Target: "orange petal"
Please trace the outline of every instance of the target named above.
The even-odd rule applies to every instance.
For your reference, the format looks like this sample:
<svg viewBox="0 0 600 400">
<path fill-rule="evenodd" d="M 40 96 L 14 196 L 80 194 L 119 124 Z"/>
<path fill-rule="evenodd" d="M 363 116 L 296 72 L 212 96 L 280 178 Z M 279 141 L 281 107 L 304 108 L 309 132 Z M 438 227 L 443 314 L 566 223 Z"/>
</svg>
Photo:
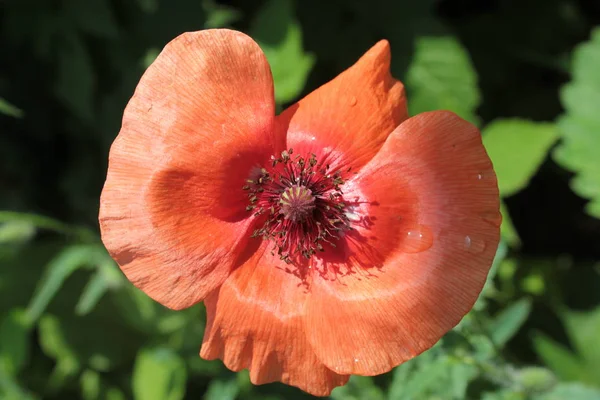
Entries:
<svg viewBox="0 0 600 400">
<path fill-rule="evenodd" d="M 353 268 L 314 278 L 306 310 L 306 324 L 308 337 L 319 359 L 331 369 L 343 374 L 375 375 L 385 372 L 431 347 L 470 310 L 483 286 L 498 244 L 500 219 L 497 180 L 476 127 L 452 113 L 441 111 L 421 114 L 404 122 L 390 136 L 381 150 L 348 185 L 354 193 L 362 192 L 368 201 L 367 209 L 372 225 L 359 226 L 354 234 L 365 238 L 366 247 L 374 250 L 358 256 L 381 264 L 362 261 L 368 268 Z M 348 241 L 349 252 L 361 250 Z"/>
<path fill-rule="evenodd" d="M 111 149 L 107 180 L 101 197 L 100 222 L 104 244 L 130 280 L 154 299 L 171 308 L 180 309 L 200 301 L 227 277 L 241 248 L 245 246 L 248 224 L 245 194 L 241 189 L 252 168 L 283 148 L 284 137 L 275 138 L 273 84 L 270 70 L 265 57 L 256 43 L 242 33 L 226 30 L 207 30 L 182 35 L 169 43 L 143 76 L 124 114 L 122 128 Z"/>
<path fill-rule="evenodd" d="M 283 112 L 276 120 L 279 129 L 288 131 L 287 146 L 299 154 L 315 153 L 323 160 L 336 168 L 352 167 L 356 169 L 367 163 L 379 150 L 388 136 L 408 115 L 403 84 L 392 78 L 389 70 L 391 58 L 390 47 L 388 41 L 382 40 L 373 47 L 350 68 L 328 83 L 319 88 Z"/>
<path fill-rule="evenodd" d="M 269 243 L 263 242 L 258 250 L 226 280 L 220 289 L 206 299 L 208 322 L 200 355 L 206 359 L 222 359 L 227 367 L 235 371 L 249 368 L 251 381 L 255 384 L 261 384 L 278 381 L 294 386 L 314 395 L 321 396 L 328 395 L 332 389 L 347 382 L 348 376 L 338 374 L 325 367 L 316 357 L 306 338 L 304 323 L 304 307 L 308 293 L 301 280 L 290 271 L 285 271 L 290 267 L 271 254 Z M 249 249 L 248 255 L 254 251 Z"/>
</svg>

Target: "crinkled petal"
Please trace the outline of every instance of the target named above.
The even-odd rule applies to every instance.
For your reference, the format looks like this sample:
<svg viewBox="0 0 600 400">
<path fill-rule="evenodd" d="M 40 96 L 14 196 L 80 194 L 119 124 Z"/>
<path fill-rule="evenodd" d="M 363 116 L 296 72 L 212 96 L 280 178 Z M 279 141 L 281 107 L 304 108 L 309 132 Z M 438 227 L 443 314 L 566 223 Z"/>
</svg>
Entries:
<svg viewBox="0 0 600 400">
<path fill-rule="evenodd" d="M 110 151 L 108 175 L 101 197 L 100 220 L 103 242 L 129 279 L 152 298 L 171 308 L 180 309 L 200 301 L 225 280 L 234 264 L 237 255 L 246 244 L 246 232 L 250 222 L 245 208 L 247 200 L 241 188 L 254 166 L 263 163 L 270 155 L 283 148 L 284 137 L 275 137 L 273 84 L 268 62 L 257 44 L 244 34 L 227 30 L 207 30 L 182 35 L 169 43 L 143 76 L 125 111 L 121 130 Z"/>
<path fill-rule="evenodd" d="M 347 382 L 348 376 L 338 374 L 327 368 L 317 358 L 307 340 L 303 321 L 305 304 L 308 293 L 307 288 L 294 272 L 294 267 L 290 266 L 271 254 L 271 245 L 264 241 L 258 250 L 247 249 L 247 253 L 252 255 L 224 282 L 220 289 L 206 299 L 208 321 L 200 356 L 206 359 L 222 359 L 227 367 L 235 371 L 249 368 L 251 380 L 255 385 L 278 381 L 294 386 L 314 395 L 323 396 L 328 395 L 332 389 Z"/>
<path fill-rule="evenodd" d="M 314 277 L 306 308 L 305 328 L 310 342 L 318 357 L 329 368 L 344 374 L 374 375 L 383 373 L 431 347 L 470 310 L 483 286 L 499 241 L 499 196 L 496 177 L 476 127 L 452 113 L 440 111 L 421 114 L 406 121 L 392 133 L 379 153 L 347 185 L 349 194 L 357 194 L 368 200 L 352 211 L 369 222 L 356 225 L 356 230 L 349 233 L 342 250 L 330 256 L 330 266 L 325 263 L 316 268 L 322 273 Z"/>
<path fill-rule="evenodd" d="M 319 155 L 321 160 L 336 168 L 352 167 L 358 169 L 369 161 L 379 150 L 390 133 L 408 116 L 403 84 L 391 77 L 390 70 L 391 53 L 389 43 L 383 39 L 373 47 L 351 67 L 286 110 L 276 119 L 278 129 L 288 131 L 287 146 L 299 154 L 313 153 Z"/>
</svg>

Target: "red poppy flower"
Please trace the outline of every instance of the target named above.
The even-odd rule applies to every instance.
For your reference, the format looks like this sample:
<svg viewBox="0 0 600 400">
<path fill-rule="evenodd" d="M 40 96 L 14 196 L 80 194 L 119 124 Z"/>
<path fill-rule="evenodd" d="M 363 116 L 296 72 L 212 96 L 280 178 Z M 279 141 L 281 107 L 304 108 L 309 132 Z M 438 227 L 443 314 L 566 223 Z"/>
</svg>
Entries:
<svg viewBox="0 0 600 400">
<path fill-rule="evenodd" d="M 205 300 L 208 322 L 200 355 L 207 359 L 221 358 L 232 371 L 248 368 L 254 384 L 281 381 L 316 395 L 327 395 L 335 387 L 346 383 L 350 374 L 374 375 L 383 373 L 431 347 L 469 311 L 483 286 L 499 240 L 500 217 L 497 181 L 477 128 L 449 111 L 427 112 L 408 119 L 403 85 L 390 76 L 390 44 L 381 40 L 350 68 L 276 117 L 272 76 L 265 55 L 250 37 L 231 30 L 208 30 L 180 35 L 168 45 L 145 73 L 125 111 L 122 128 L 111 149 L 108 175 L 101 199 L 100 219 L 103 242 L 129 279 L 152 298 L 170 308 L 181 309 Z"/>
</svg>

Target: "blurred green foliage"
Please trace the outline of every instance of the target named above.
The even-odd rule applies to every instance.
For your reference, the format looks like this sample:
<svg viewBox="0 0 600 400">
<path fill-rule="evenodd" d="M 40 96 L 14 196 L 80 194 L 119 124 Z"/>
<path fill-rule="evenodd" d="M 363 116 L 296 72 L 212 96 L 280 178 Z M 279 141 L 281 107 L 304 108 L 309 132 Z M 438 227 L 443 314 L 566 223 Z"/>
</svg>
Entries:
<svg viewBox="0 0 600 400">
<path fill-rule="evenodd" d="M 0 192 L 0 250 L 0 399 L 31 399 L 138 400 L 198 398 L 209 400 L 248 399 L 303 399 L 311 396 L 280 384 L 252 387 L 246 372 L 231 373 L 218 361 L 204 361 L 197 356 L 206 320 L 201 304 L 179 313 L 164 309 L 128 283 L 102 246 L 97 229 L 98 200 L 106 170 L 108 148 L 119 129 L 122 111 L 142 73 L 168 41 L 183 31 L 229 26 L 249 33 L 263 47 L 273 71 L 279 109 L 340 73 L 381 37 L 391 40 L 394 75 L 406 83 L 411 113 L 447 108 L 478 124 L 497 171 L 503 202 L 502 241 L 486 287 L 472 312 L 431 350 L 380 377 L 353 377 L 347 386 L 333 390 L 332 400 L 371 399 L 600 400 L 600 70 L 600 23 L 600 6 L 594 0 L 423 0 L 418 2 L 374 0 L 232 0 L 8 0 L 0 4 Z"/>
</svg>

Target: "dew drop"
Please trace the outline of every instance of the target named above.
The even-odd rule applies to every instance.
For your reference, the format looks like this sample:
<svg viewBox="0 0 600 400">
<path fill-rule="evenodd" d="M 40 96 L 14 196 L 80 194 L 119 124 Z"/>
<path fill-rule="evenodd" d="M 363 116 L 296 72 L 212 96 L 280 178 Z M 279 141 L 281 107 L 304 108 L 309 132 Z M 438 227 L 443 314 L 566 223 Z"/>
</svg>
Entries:
<svg viewBox="0 0 600 400">
<path fill-rule="evenodd" d="M 483 240 L 479 240 L 468 235 L 464 237 L 464 249 L 469 252 L 474 253 L 479 253 L 483 252 L 485 248 L 485 244 Z"/>
<path fill-rule="evenodd" d="M 481 173 L 480 172 L 477 176 L 478 180 L 482 180 L 484 177 L 485 176 Z"/>
<path fill-rule="evenodd" d="M 354 358 L 354 363 L 358 363 L 359 361 L 359 359 L 358 358 Z"/>
<path fill-rule="evenodd" d="M 481 218 L 485 221 L 493 225 L 494 226 L 498 227 L 501 225 L 502 221 L 502 217 L 500 213 L 501 212 L 493 211 L 491 212 L 486 212 L 481 214 Z"/>
<path fill-rule="evenodd" d="M 433 242 L 433 235 L 430 229 L 423 225 L 418 225 L 413 227 L 412 227 L 406 231 L 406 235 L 402 243 L 402 250 L 407 253 L 418 253 L 424 251 L 428 249 L 432 246 Z"/>
<path fill-rule="evenodd" d="M 350 100 L 350 104 L 351 106 L 355 106 L 357 104 L 357 100 L 356 97 L 352 97 Z"/>
</svg>

